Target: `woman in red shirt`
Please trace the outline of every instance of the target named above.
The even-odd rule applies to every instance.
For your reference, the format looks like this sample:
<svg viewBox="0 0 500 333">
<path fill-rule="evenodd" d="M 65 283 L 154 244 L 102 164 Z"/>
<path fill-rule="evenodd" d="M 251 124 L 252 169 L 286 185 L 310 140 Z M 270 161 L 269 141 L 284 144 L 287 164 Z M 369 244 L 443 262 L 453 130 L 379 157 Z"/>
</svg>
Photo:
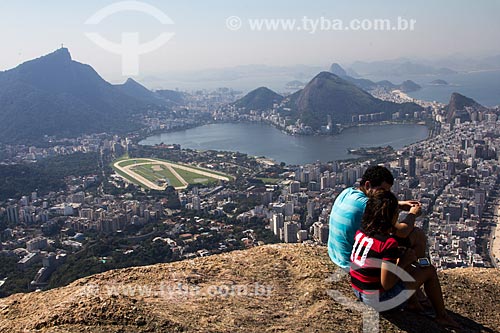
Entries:
<svg viewBox="0 0 500 333">
<path fill-rule="evenodd" d="M 424 267 L 418 264 L 415 252 L 411 249 L 402 249 L 398 247 L 398 242 L 392 235 L 399 214 L 397 198 L 389 191 L 380 190 L 369 194 L 369 199 L 366 206 L 362 220 L 361 229 L 357 231 L 351 257 L 351 283 L 355 293 L 359 300 L 381 312 L 393 309 L 401 309 L 405 307 L 408 299 L 423 284 L 426 293 L 436 313 L 436 322 L 444 326 L 459 328 L 459 326 L 447 313 L 444 304 L 441 288 L 435 267 L 431 265 Z M 411 207 L 410 213 L 418 207 Z"/>
</svg>

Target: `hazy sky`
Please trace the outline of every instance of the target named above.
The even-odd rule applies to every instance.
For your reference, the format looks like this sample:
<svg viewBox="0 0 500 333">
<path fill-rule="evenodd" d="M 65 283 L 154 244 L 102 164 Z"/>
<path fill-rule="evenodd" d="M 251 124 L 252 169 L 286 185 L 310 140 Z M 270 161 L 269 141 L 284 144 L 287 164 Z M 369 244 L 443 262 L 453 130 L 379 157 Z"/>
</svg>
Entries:
<svg viewBox="0 0 500 333">
<path fill-rule="evenodd" d="M 153 39 L 163 32 L 176 33 L 171 40 L 155 51 L 140 57 L 140 74 L 164 73 L 170 71 L 225 67 L 250 64 L 283 65 L 301 64 L 322 66 L 335 61 L 346 63 L 358 60 L 377 60 L 401 57 L 421 57 L 430 58 L 458 53 L 466 55 L 500 54 L 499 32 L 500 28 L 500 0 L 451 0 L 443 1 L 429 0 L 409 1 L 377 0 L 355 1 L 311 0 L 307 1 L 279 0 L 254 0 L 250 1 L 232 0 L 149 0 L 144 2 L 154 6 L 169 16 L 174 21 L 173 25 L 162 25 L 154 18 L 143 13 L 133 12 L 118 13 L 105 19 L 98 25 L 93 26 L 85 25 L 86 20 L 101 8 L 120 1 L 98 0 L 0 0 L 0 32 L 2 47 L 0 54 L 0 70 L 9 69 L 24 61 L 53 51 L 63 43 L 69 48 L 74 59 L 91 65 L 106 79 L 116 81 L 121 79 L 121 57 L 102 49 L 87 38 L 84 32 L 97 32 L 110 41 L 119 42 L 123 32 L 139 32 L 142 43 Z M 299 23 L 304 16 L 313 19 L 343 20 L 348 22 L 353 19 L 388 19 L 396 21 L 398 16 L 416 20 L 414 31 L 306 31 L 251 31 L 247 19 L 271 19 L 275 18 L 296 19 Z M 226 19 L 231 16 L 238 16 L 242 23 L 242 28 L 234 32 L 226 27 Z"/>
</svg>

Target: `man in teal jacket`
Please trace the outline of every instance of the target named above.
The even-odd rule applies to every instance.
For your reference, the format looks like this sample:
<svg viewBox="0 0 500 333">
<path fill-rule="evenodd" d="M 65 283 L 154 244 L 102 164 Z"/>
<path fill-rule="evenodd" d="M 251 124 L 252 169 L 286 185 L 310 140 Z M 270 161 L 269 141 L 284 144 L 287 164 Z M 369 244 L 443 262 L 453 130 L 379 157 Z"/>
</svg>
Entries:
<svg viewBox="0 0 500 333">
<path fill-rule="evenodd" d="M 333 205 L 330 216 L 329 225 L 329 229 L 328 252 L 331 259 L 334 263 L 345 271 L 349 273 L 351 251 L 354 243 L 354 236 L 356 232 L 360 227 L 367 200 L 367 192 L 382 188 L 389 192 L 394 182 L 394 178 L 389 170 L 382 166 L 370 166 L 362 176 L 359 188 L 350 187 L 341 192 L 337 197 Z M 417 215 L 409 213 L 404 220 L 397 223 L 396 228 L 397 229 L 396 236 L 408 247 L 413 248 L 418 258 L 425 256 L 426 246 L 426 237 L 422 230 L 414 227 L 416 217 L 421 213 L 419 208 Z M 408 212 L 412 206 L 421 206 L 418 201 L 399 201 L 399 208 Z"/>
</svg>

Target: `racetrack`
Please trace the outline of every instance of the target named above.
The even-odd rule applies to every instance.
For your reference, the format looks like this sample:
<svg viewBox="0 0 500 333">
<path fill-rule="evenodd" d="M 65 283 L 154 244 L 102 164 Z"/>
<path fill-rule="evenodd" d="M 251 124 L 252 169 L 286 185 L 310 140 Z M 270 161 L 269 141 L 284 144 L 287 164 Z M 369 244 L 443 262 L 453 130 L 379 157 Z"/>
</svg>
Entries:
<svg viewBox="0 0 500 333">
<path fill-rule="evenodd" d="M 134 171 L 133 168 L 143 165 L 158 166 L 163 166 L 169 170 L 177 179 L 182 185 L 174 188 L 177 189 L 185 189 L 189 184 L 175 169 L 175 168 L 206 177 L 219 180 L 229 181 L 231 178 L 214 173 L 213 173 L 208 170 L 204 171 L 197 168 L 193 168 L 186 165 L 176 164 L 165 161 L 141 158 L 139 163 L 129 164 L 127 162 L 135 159 L 123 160 L 118 161 L 113 164 L 114 168 L 147 187 L 154 190 L 164 190 L 168 185 L 161 186 L 153 181 Z M 129 165 L 124 166 L 120 166 L 121 163 Z"/>
</svg>

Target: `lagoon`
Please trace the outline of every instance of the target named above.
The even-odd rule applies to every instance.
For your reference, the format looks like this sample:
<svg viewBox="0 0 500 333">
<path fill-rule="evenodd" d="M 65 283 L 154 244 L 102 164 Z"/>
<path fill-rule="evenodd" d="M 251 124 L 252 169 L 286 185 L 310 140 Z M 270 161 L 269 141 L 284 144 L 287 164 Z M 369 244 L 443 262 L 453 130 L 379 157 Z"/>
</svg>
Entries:
<svg viewBox="0 0 500 333">
<path fill-rule="evenodd" d="M 252 123 L 220 123 L 206 125 L 194 128 L 151 136 L 138 143 L 142 145 L 153 145 L 161 143 L 170 144 L 180 144 L 182 148 L 189 148 L 199 150 L 237 151 L 255 156 L 264 156 L 273 159 L 278 162 L 284 162 L 288 164 L 305 164 L 319 161 L 323 162 L 348 159 L 357 156 L 348 154 L 347 149 L 352 148 L 380 146 L 385 146 L 389 145 L 397 149 L 427 138 L 429 132 L 426 126 L 414 124 L 373 125 L 348 128 L 340 134 L 331 136 L 292 136 L 266 124 Z"/>
</svg>

